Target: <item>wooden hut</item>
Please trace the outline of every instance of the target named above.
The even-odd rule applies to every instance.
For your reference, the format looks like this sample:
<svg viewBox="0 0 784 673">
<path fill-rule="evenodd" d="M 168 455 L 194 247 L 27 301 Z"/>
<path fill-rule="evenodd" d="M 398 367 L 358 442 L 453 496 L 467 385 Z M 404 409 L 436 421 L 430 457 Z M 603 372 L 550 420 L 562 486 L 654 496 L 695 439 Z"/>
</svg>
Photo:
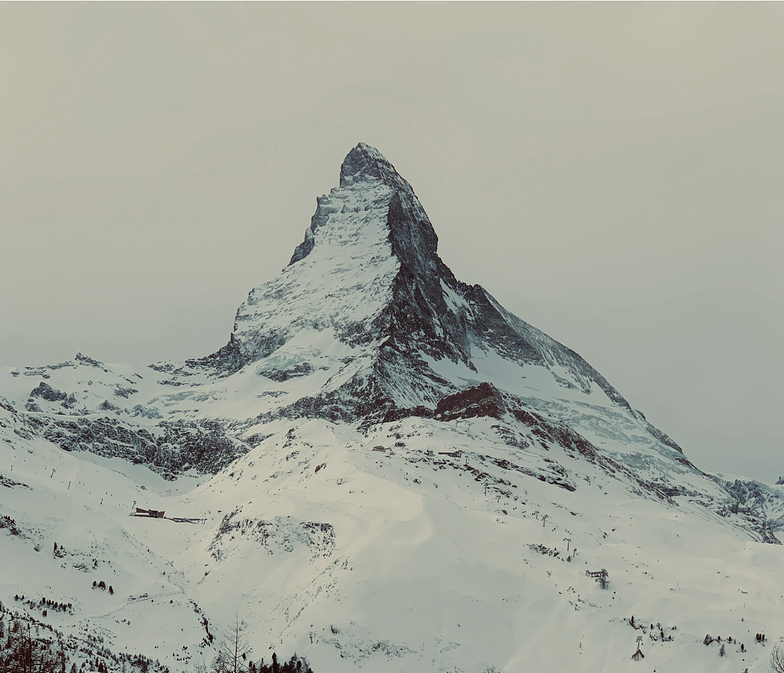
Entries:
<svg viewBox="0 0 784 673">
<path fill-rule="evenodd" d="M 607 589 L 609 582 L 609 574 L 606 569 L 602 569 L 598 571 L 592 571 L 586 570 L 586 576 L 593 578 L 599 583 L 602 589 Z"/>
<path fill-rule="evenodd" d="M 135 516 L 154 518 L 163 518 L 166 511 L 150 510 L 137 507 Z"/>
</svg>

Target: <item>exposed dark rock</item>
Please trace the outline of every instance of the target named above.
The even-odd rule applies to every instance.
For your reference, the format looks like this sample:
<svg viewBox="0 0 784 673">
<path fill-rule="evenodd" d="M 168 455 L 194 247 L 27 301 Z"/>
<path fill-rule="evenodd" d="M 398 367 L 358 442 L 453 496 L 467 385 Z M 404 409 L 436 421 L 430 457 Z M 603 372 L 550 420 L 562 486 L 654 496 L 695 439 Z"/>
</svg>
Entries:
<svg viewBox="0 0 784 673">
<path fill-rule="evenodd" d="M 765 500 L 765 496 L 759 483 L 752 481 L 742 481 L 737 479 L 733 482 L 724 482 L 725 488 L 736 501 L 748 507 L 757 507 L 764 506 Z"/>
<path fill-rule="evenodd" d="M 272 380 L 279 382 L 283 382 L 296 377 L 306 376 L 314 371 L 312 366 L 308 362 L 303 362 L 286 369 L 273 369 L 263 372 L 263 376 Z"/>
<path fill-rule="evenodd" d="M 568 477 L 567 471 L 561 466 L 555 463 L 548 464 L 548 471 L 536 471 L 526 467 L 516 464 L 509 460 L 496 458 L 487 456 L 486 460 L 505 470 L 511 470 L 534 478 L 549 484 L 554 485 L 569 491 L 575 491 L 576 487 Z"/>
<path fill-rule="evenodd" d="M 162 422 L 150 430 L 127 424 L 118 418 L 92 416 L 69 418 L 31 416 L 30 421 L 34 430 L 44 438 L 66 451 L 88 451 L 106 457 L 119 457 L 136 464 L 143 464 L 168 479 L 174 478 L 181 472 L 191 468 L 207 473 L 216 473 L 249 450 L 247 444 L 227 433 L 227 427 L 215 420 Z"/>
<path fill-rule="evenodd" d="M 348 153 L 341 166 L 340 173 L 340 185 L 343 186 L 361 179 L 369 177 L 375 178 L 394 188 L 400 189 L 411 188 L 408 184 L 397 172 L 392 165 L 378 150 L 361 141 L 357 146 Z"/>
<path fill-rule="evenodd" d="M 382 422 L 385 423 L 395 422 L 407 418 L 411 417 L 432 418 L 434 414 L 433 410 L 423 406 L 418 406 L 411 408 L 395 408 L 388 411 L 383 418 Z"/>
<path fill-rule="evenodd" d="M 437 420 L 448 421 L 460 418 L 467 418 L 484 416 L 501 419 L 507 409 L 500 392 L 493 386 L 486 381 L 477 386 L 469 388 L 443 398 L 436 407 L 434 416 Z"/>
<path fill-rule="evenodd" d="M 736 479 L 732 482 L 724 481 L 716 477 L 711 477 L 726 490 L 730 498 L 724 509 L 719 512 L 724 515 L 736 515 L 744 519 L 749 527 L 756 531 L 764 542 L 776 544 L 781 543 L 774 533 L 784 530 L 784 499 L 778 490 L 756 481 Z"/>
<path fill-rule="evenodd" d="M 293 552 L 297 546 L 307 547 L 312 556 L 326 557 L 331 554 L 335 544 L 335 533 L 332 525 L 324 522 L 296 521 L 290 517 L 277 517 L 271 521 L 239 517 L 239 509 L 224 516 L 209 549 L 216 560 L 220 560 L 224 556 L 226 544 L 238 536 L 257 542 L 270 554 Z"/>
<path fill-rule="evenodd" d="M 75 355 L 75 360 L 83 364 L 90 365 L 96 367 L 103 368 L 104 364 L 90 357 L 79 352 Z"/>
<path fill-rule="evenodd" d="M 42 382 L 30 392 L 30 397 L 36 397 L 50 402 L 54 402 L 66 400 L 68 396 L 66 393 L 55 389 L 44 382 Z"/>
</svg>

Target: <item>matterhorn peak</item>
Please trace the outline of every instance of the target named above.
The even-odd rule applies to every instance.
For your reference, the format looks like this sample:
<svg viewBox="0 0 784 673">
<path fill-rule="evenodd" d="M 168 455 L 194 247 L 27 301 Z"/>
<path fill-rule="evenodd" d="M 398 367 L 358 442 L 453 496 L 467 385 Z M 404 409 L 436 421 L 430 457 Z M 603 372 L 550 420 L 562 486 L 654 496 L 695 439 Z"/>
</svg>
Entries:
<svg viewBox="0 0 784 673">
<path fill-rule="evenodd" d="M 346 156 L 341 166 L 340 177 L 340 186 L 343 187 L 368 178 L 379 180 L 393 188 L 411 191 L 411 187 L 397 172 L 394 167 L 376 148 L 360 141 Z"/>
<path fill-rule="evenodd" d="M 327 245 L 339 238 L 345 243 L 350 239 L 363 245 L 369 243 L 368 234 L 373 230 L 391 243 L 394 255 L 403 260 L 424 262 L 427 257 L 433 265 L 438 240 L 434 230 L 411 186 L 376 148 L 361 142 L 346 155 L 341 167 L 339 187 L 333 189 L 329 194 L 317 198 L 317 207 L 303 241 L 295 250 L 289 264 L 294 264 L 308 256 L 316 245 Z M 380 229 L 367 226 L 372 220 L 383 221 Z"/>
<path fill-rule="evenodd" d="M 412 188 L 378 150 L 361 142 L 342 161 L 340 185 L 316 199 L 318 204 L 302 243 L 295 250 L 290 262 L 277 278 L 251 291 L 246 302 L 238 309 L 230 344 L 201 363 L 215 365 L 223 376 L 251 367 L 260 375 L 279 384 L 296 378 L 299 383 L 275 390 L 277 403 L 290 402 L 285 414 L 305 413 L 332 419 L 381 418 L 402 413 L 407 409 L 435 409 L 442 398 L 486 381 L 511 394 L 528 393 L 523 380 L 538 379 L 537 389 L 549 389 L 548 395 L 568 395 L 631 411 L 627 401 L 595 370 L 577 354 L 508 312 L 482 287 L 459 282 L 437 253 L 437 234 Z"/>
</svg>

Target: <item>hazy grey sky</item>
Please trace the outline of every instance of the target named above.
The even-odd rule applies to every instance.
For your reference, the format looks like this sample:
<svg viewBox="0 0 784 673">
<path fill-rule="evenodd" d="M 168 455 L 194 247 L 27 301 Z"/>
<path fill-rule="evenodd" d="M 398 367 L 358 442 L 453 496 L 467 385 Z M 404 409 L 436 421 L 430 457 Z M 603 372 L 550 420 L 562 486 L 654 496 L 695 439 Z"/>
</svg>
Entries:
<svg viewBox="0 0 784 673">
<path fill-rule="evenodd" d="M 582 354 L 657 425 L 674 437 L 702 469 L 731 471 L 769 479 L 784 473 L 781 421 L 784 398 L 784 227 L 784 3 L 539 4 L 0 3 L 0 251 L 0 365 L 61 362 L 79 351 L 108 362 L 178 359 L 210 353 L 227 341 L 235 310 L 251 288 L 273 277 L 287 262 L 315 209 L 315 197 L 335 186 L 343 156 L 360 140 L 378 147 L 413 185 L 440 236 L 440 254 L 461 280 L 483 285 L 508 308 Z"/>
</svg>

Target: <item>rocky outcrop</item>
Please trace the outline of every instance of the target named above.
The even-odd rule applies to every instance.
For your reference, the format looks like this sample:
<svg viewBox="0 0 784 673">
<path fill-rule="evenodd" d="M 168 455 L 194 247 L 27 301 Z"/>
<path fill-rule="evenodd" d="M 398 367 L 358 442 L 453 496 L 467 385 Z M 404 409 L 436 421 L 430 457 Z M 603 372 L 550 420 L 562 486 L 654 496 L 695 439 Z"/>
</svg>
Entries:
<svg viewBox="0 0 784 673">
<path fill-rule="evenodd" d="M 501 394 L 495 387 L 485 382 L 477 386 L 469 388 L 448 396 L 439 401 L 433 416 L 438 420 L 447 421 L 458 419 L 478 417 L 491 417 L 499 420 L 508 410 Z"/>
<path fill-rule="evenodd" d="M 191 468 L 203 473 L 215 473 L 222 469 L 249 450 L 247 445 L 229 434 L 225 424 L 215 420 L 162 422 L 151 428 L 139 427 L 109 416 L 90 416 L 75 418 L 50 417 L 36 414 L 29 417 L 30 426 L 35 433 L 66 451 L 87 451 L 105 457 L 118 457 L 134 464 L 144 465 L 168 479 L 172 479 Z"/>
</svg>

